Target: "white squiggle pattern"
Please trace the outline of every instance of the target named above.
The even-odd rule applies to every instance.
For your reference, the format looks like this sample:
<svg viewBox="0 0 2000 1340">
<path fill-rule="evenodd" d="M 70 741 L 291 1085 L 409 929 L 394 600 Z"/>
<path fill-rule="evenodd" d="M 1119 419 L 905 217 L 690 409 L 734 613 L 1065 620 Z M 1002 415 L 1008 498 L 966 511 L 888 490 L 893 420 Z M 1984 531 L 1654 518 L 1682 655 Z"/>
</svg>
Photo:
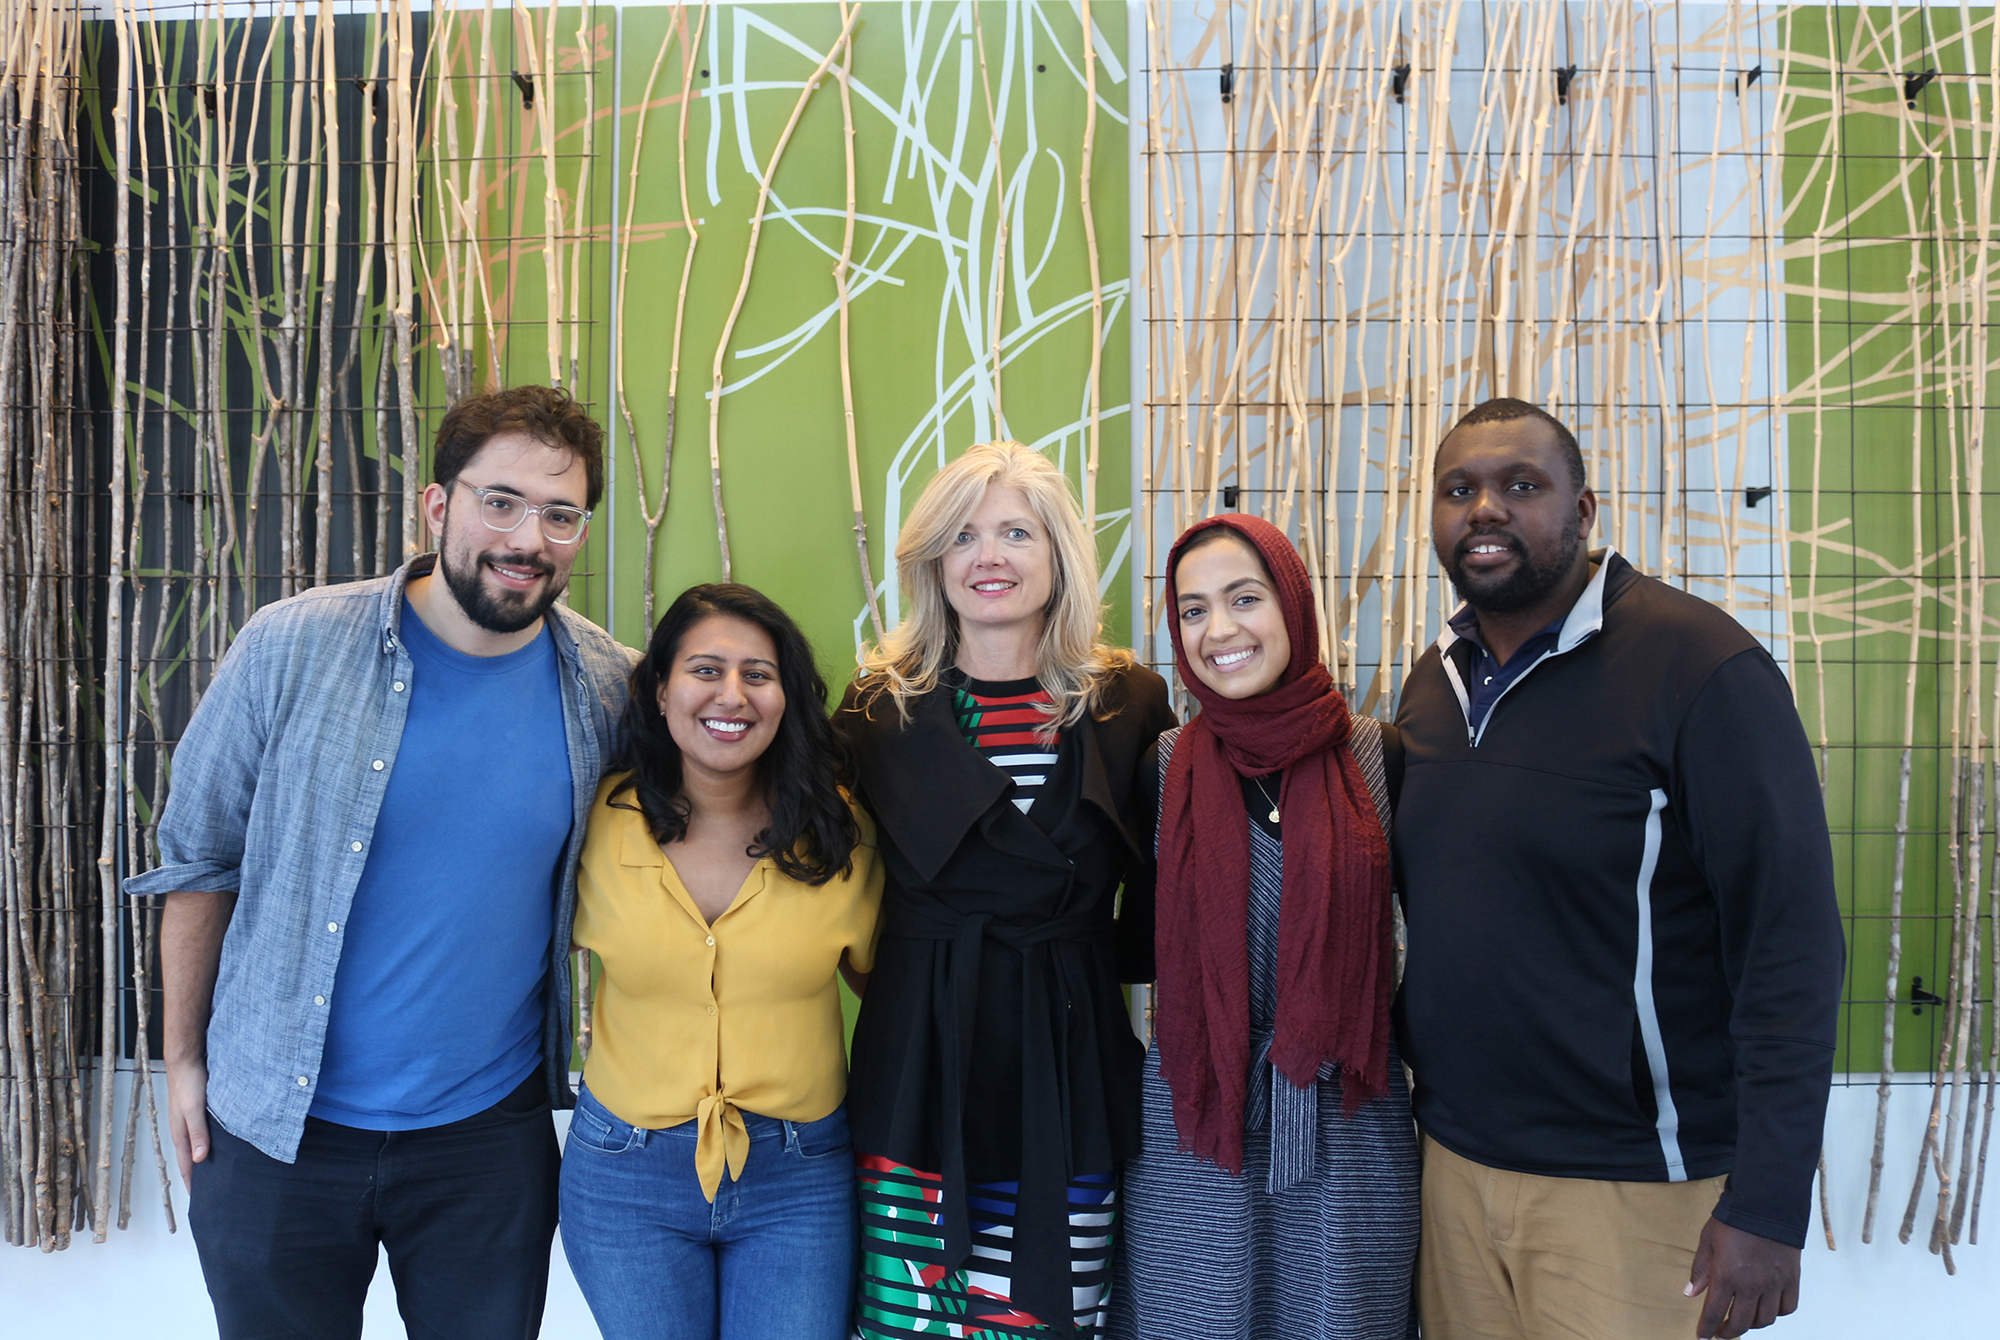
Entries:
<svg viewBox="0 0 2000 1340">
<path fill-rule="evenodd" d="M 866 421 L 863 431 L 876 441 L 893 434 L 899 445 L 868 503 L 871 529 L 882 545 L 876 593 L 892 619 L 900 598 L 892 559 L 903 514 L 922 480 L 968 443 L 1016 433 L 996 401 L 991 337 L 996 263 L 1005 265 L 1000 372 L 1056 332 L 1075 339 L 1074 321 L 1090 322 L 1091 296 L 1080 283 L 1051 288 L 1052 276 L 1064 269 L 1066 234 L 1076 229 L 1073 161 L 1081 125 L 1044 126 L 1037 109 L 1036 79 L 1084 82 L 1075 5 L 987 4 L 979 14 L 1005 162 L 996 163 L 981 77 L 972 4 L 871 6 L 856 39 L 856 69 L 851 84 L 858 142 L 889 146 L 887 172 L 878 180 L 863 176 L 851 294 L 857 332 L 865 327 L 868 295 L 884 286 L 905 287 L 915 275 L 942 279 L 929 367 L 930 405 L 903 425 Z M 770 151 L 769 102 L 796 99 L 802 82 L 773 76 L 773 55 L 788 72 L 818 63 L 826 47 L 786 29 L 786 10 L 731 7 L 718 11 L 706 39 L 712 113 L 702 168 L 710 207 L 721 204 L 725 173 L 759 180 Z M 821 306 L 782 330 L 761 330 L 747 313 L 730 351 L 722 397 L 743 392 L 831 333 L 839 308 L 831 293 Z M 845 210 L 835 201 L 787 199 L 774 188 L 765 215 L 765 247 L 781 228 L 833 262 Z M 1125 64 L 1099 24 L 1093 24 L 1098 64 L 1099 161 L 1123 162 Z M 1079 374 L 1073 415 L 1049 426 L 1038 401 L 1033 444 L 1076 476 L 1090 419 L 1088 378 Z M 1101 250 L 1106 348 L 1123 347 L 1129 292 L 1123 247 L 1114 242 Z M 1093 520 L 1110 553 L 1100 584 L 1110 592 L 1132 548 L 1129 507 L 1110 505 Z M 1129 386 L 1115 377 L 1106 385 L 1099 419 L 1119 427 L 1130 418 Z M 1104 451 L 1099 484 L 1107 504 L 1123 503 L 1122 452 Z M 852 620 L 857 651 L 867 629 L 866 609 L 858 606 Z M 1010 236 L 1004 261 L 998 255 L 999 220 L 1005 216 Z M 883 61 L 884 48 L 901 50 L 901 61 Z M 1116 223 L 1099 204 L 1100 229 Z"/>
</svg>

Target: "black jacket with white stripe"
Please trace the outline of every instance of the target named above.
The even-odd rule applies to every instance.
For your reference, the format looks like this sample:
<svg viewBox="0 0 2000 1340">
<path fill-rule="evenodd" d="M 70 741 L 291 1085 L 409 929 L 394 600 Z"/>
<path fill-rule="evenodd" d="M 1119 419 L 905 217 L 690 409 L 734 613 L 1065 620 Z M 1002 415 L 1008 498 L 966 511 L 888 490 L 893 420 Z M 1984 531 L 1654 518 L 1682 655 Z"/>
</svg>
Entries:
<svg viewBox="0 0 2000 1340">
<path fill-rule="evenodd" d="M 1477 733 L 1467 727 L 1465 679 L 1471 646 L 1447 630 L 1411 671 L 1398 716 L 1407 762 L 1393 838 L 1408 927 L 1408 960 L 1397 1013 L 1421 1127 L 1446 1148 L 1487 1166 L 1543 1175 L 1630 1181 L 1673 1181 L 1731 1175 L 1715 1216 L 1732 1227 L 1802 1246 L 1830 1079 L 1844 954 L 1825 811 L 1809 747 L 1782 671 L 1751 635 L 1715 606 L 1642 575 L 1607 548 L 1553 648 L 1496 701 Z"/>
</svg>

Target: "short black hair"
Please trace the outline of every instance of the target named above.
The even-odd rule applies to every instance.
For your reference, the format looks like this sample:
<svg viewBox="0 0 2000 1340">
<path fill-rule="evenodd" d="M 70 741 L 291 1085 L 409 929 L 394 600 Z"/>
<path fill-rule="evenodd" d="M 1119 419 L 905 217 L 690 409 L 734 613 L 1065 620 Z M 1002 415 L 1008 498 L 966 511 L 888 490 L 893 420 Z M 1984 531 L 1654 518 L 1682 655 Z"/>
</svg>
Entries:
<svg viewBox="0 0 2000 1340">
<path fill-rule="evenodd" d="M 770 598 L 751 587 L 731 582 L 692 586 L 677 597 L 660 618 L 641 661 L 632 672 L 614 769 L 631 773 L 606 799 L 615 806 L 619 795 L 631 790 L 655 840 L 665 845 L 685 838 L 690 814 L 683 794 L 683 756 L 658 708 L 658 689 L 672 668 L 685 634 L 701 620 L 715 616 L 741 619 L 763 630 L 774 643 L 786 706 L 773 740 L 758 763 L 772 820 L 745 853 L 756 859 L 770 856 L 783 875 L 809 885 L 819 885 L 851 869 L 851 855 L 860 838 L 857 822 L 841 789 L 852 777 L 850 753 L 828 718 L 826 686 L 817 669 L 810 644 L 795 622 Z"/>
<path fill-rule="evenodd" d="M 1477 405 L 1457 421 L 1450 432 L 1474 426 L 1515 421 L 1526 418 L 1537 419 L 1551 429 L 1565 456 L 1573 486 L 1580 494 L 1588 485 L 1587 474 L 1578 442 L 1571 430 L 1556 417 L 1532 403 L 1509 397 L 1500 397 L 1487 400 Z"/>
<path fill-rule="evenodd" d="M 587 476 L 586 508 L 594 510 L 605 486 L 601 428 L 563 388 L 531 384 L 464 397 L 450 408 L 439 427 L 434 443 L 433 482 L 448 487 L 492 436 L 516 431 L 556 449 L 568 451 L 585 465 Z"/>
</svg>

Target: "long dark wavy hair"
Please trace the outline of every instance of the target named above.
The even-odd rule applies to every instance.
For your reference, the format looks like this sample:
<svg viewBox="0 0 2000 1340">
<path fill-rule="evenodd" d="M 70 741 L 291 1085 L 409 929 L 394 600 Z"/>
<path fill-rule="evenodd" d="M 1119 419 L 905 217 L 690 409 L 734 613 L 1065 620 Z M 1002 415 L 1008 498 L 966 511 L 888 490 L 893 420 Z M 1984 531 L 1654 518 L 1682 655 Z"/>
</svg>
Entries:
<svg viewBox="0 0 2000 1340">
<path fill-rule="evenodd" d="M 778 605 L 755 589 L 734 582 L 692 586 L 677 597 L 658 622 L 643 658 L 632 672 L 616 768 L 630 771 L 608 797 L 608 803 L 641 812 L 657 842 L 667 845 L 685 838 L 691 812 L 683 790 L 683 756 L 658 708 L 658 689 L 670 673 L 687 630 L 708 617 L 738 618 L 765 631 L 777 650 L 779 681 L 787 703 L 773 740 L 757 762 L 772 820 L 745 853 L 755 859 L 769 856 L 786 876 L 815 887 L 848 872 L 860 832 L 841 789 L 851 778 L 850 756 L 843 740 L 833 730 L 826 710 L 827 692 L 805 635 Z M 618 802 L 619 795 L 633 791 L 638 805 Z"/>
</svg>

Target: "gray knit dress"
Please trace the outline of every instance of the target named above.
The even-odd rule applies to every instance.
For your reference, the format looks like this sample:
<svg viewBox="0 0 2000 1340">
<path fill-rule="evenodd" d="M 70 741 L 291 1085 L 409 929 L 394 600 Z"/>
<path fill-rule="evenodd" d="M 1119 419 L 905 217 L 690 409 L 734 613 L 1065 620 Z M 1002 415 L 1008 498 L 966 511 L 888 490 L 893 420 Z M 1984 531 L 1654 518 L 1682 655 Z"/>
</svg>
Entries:
<svg viewBox="0 0 2000 1340">
<path fill-rule="evenodd" d="M 1410 1292 L 1419 1228 L 1419 1169 L 1415 1134 L 1402 1065 L 1391 1043 L 1389 1094 L 1343 1116 L 1340 1078 L 1329 1064 L 1314 1089 L 1296 1090 L 1267 1061 L 1276 1010 L 1276 952 L 1281 898 L 1282 842 L 1247 817 L 1252 871 L 1247 924 L 1253 1061 L 1241 1177 L 1179 1150 L 1169 1086 L 1160 1074 L 1157 1046 L 1149 1047 L 1145 1066 L 1143 1155 L 1124 1167 L 1122 1232 L 1114 1265 L 1109 1334 L 1115 1340 L 1183 1340 L 1241 1336 L 1245 1340 L 1403 1340 L 1416 1334 Z M 1387 831 L 1389 810 L 1379 722 L 1357 716 L 1350 742 Z M 1175 729 L 1159 739 L 1162 778 L 1180 731 Z"/>
</svg>

